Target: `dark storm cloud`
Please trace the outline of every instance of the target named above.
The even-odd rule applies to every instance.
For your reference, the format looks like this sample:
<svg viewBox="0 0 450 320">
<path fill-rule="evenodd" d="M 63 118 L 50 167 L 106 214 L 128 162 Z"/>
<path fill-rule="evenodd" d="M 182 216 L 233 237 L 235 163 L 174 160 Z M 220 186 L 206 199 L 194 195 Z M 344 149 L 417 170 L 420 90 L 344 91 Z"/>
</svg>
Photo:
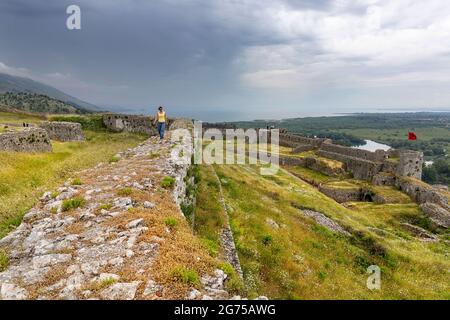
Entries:
<svg viewBox="0 0 450 320">
<path fill-rule="evenodd" d="M 412 79 L 425 69 L 421 59 L 439 61 L 427 75 L 431 79 L 439 78 L 438 70 L 447 70 L 449 65 L 446 59 L 437 59 L 446 46 L 445 32 L 441 38 L 422 37 L 419 31 L 437 20 L 431 13 L 427 15 L 427 9 L 445 13 L 438 0 L 430 0 L 427 8 L 416 8 L 422 18 L 415 26 L 416 12 L 404 13 L 419 1 L 405 0 L 402 19 L 389 19 L 400 10 L 389 6 L 393 2 L 366 0 L 351 1 L 311 0 L 244 0 L 240 1 L 162 0 L 157 1 L 137 0 L 84 0 L 80 1 L 50 0 L 1 0 L 0 5 L 0 71 L 21 73 L 52 85 L 88 101 L 102 105 L 119 106 L 140 111 L 153 105 L 166 104 L 175 113 L 209 118 L 258 117 L 280 117 L 310 110 L 326 110 L 336 106 L 357 105 L 372 98 L 364 96 L 365 85 L 371 86 L 369 92 L 383 80 L 395 86 L 405 81 L 396 82 L 399 73 L 412 72 Z M 66 7 L 71 4 L 80 5 L 82 14 L 82 30 L 70 31 L 66 29 Z M 411 64 L 404 64 L 405 57 L 398 57 L 395 53 L 410 49 L 408 42 L 402 47 L 402 39 L 415 41 L 427 49 L 414 54 Z M 403 38 L 402 29 L 395 29 L 399 21 L 409 30 Z M 378 24 L 378 6 L 387 17 Z M 399 98 L 405 90 L 399 88 L 395 102 L 408 103 Z M 381 33 L 383 25 L 390 25 L 389 32 Z M 385 103 L 380 94 L 376 93 L 379 105 Z M 418 28 L 416 41 L 410 29 Z"/>
</svg>

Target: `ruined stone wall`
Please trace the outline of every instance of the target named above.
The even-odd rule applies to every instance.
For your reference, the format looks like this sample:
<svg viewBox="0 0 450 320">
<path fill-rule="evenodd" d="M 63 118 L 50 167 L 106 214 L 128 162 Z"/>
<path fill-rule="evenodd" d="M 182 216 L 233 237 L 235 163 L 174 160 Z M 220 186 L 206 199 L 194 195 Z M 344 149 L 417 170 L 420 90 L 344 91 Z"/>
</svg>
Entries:
<svg viewBox="0 0 450 320">
<path fill-rule="evenodd" d="M 52 152 L 52 146 L 49 137 L 47 133 L 44 129 L 36 128 L 27 128 L 22 131 L 9 133 L 0 134 L 0 151 L 19 152 Z"/>
<path fill-rule="evenodd" d="M 40 124 L 40 127 L 45 130 L 46 130 L 50 139 L 64 142 L 71 141 L 85 141 L 84 136 L 81 125 L 80 123 L 66 122 L 49 122 L 47 121 Z"/>
<path fill-rule="evenodd" d="M 318 151 L 318 155 L 343 162 L 346 166 L 346 170 L 353 174 L 354 178 L 363 180 L 372 181 L 373 177 L 381 171 L 382 167 L 382 163 L 379 163 L 346 155 L 341 154 L 327 151 L 321 149 Z"/>
<path fill-rule="evenodd" d="M 398 178 L 396 182 L 396 187 L 407 194 L 416 202 L 420 204 L 427 202 L 434 203 L 444 207 L 448 207 L 448 199 L 441 193 L 437 190 L 434 189 L 429 185 L 417 179 L 413 178 L 408 178 L 404 177 L 402 178 Z"/>
<path fill-rule="evenodd" d="M 315 149 L 315 147 L 311 145 L 296 145 L 298 146 L 294 146 L 292 152 L 290 153 L 295 154 L 296 154 L 304 152 L 311 151 Z"/>
<path fill-rule="evenodd" d="M 316 148 L 320 147 L 325 141 L 329 141 L 328 139 L 316 138 L 309 138 L 294 134 L 280 133 L 279 135 L 280 145 L 290 147 L 295 147 L 298 145 L 308 145 L 312 146 Z"/>
<path fill-rule="evenodd" d="M 362 159 L 372 161 L 383 161 L 387 156 L 387 152 L 382 150 L 378 150 L 374 152 L 369 151 L 360 149 L 347 147 L 334 144 L 330 143 L 325 143 L 321 145 L 321 150 L 340 154 L 348 156 Z"/>
<path fill-rule="evenodd" d="M 340 203 L 355 201 L 362 201 L 363 195 L 363 193 L 361 189 L 341 189 L 328 186 L 324 185 L 320 185 L 319 187 L 319 191 L 323 193 L 329 197 Z"/>
<path fill-rule="evenodd" d="M 281 156 L 279 158 L 279 163 L 280 165 L 293 166 L 304 166 L 305 164 L 305 160 L 302 158 L 298 158 Z"/>
<path fill-rule="evenodd" d="M 115 132 L 119 132 L 126 131 L 124 132 L 144 133 L 152 135 L 157 135 L 157 127 L 153 124 L 154 118 L 149 116 L 134 115 L 116 114 L 111 114 L 103 114 L 103 122 L 108 129 Z M 172 122 L 168 119 L 168 126 Z"/>
</svg>

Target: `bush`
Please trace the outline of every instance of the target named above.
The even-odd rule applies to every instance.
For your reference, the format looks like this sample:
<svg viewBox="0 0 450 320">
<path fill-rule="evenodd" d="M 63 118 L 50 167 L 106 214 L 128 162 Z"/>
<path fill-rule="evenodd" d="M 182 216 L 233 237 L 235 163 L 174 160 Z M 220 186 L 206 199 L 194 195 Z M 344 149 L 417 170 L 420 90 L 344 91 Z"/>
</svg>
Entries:
<svg viewBox="0 0 450 320">
<path fill-rule="evenodd" d="M 86 202 L 85 199 L 84 199 L 80 197 L 76 197 L 76 198 L 64 200 L 62 206 L 62 210 L 63 212 L 78 208 L 84 206 Z"/>
<path fill-rule="evenodd" d="M 186 218 L 190 221 L 192 220 L 192 216 L 194 212 L 195 209 L 193 204 L 183 204 L 183 203 L 180 205 L 181 209 L 181 210 Z"/>
<path fill-rule="evenodd" d="M 262 240 L 263 244 L 267 246 L 271 244 L 272 244 L 273 240 L 273 237 L 270 235 L 265 235 Z"/>
<path fill-rule="evenodd" d="M 99 131 L 104 131 L 106 130 L 106 126 L 104 125 L 103 120 L 101 115 L 90 115 L 88 116 L 54 116 L 49 119 L 52 121 L 62 121 L 69 122 L 80 123 L 82 127 L 82 129 L 86 130 Z"/>
<path fill-rule="evenodd" d="M 319 276 L 320 281 L 323 281 L 321 282 L 325 281 L 326 277 L 327 277 L 327 273 L 323 271 L 319 271 L 318 274 L 318 278 Z"/>
<path fill-rule="evenodd" d="M 198 273 L 194 270 L 182 266 L 178 266 L 173 269 L 171 273 L 172 277 L 177 281 L 187 284 L 192 285 L 199 285 L 200 281 Z"/>
<path fill-rule="evenodd" d="M 166 189 L 172 189 L 174 187 L 175 183 L 175 179 L 173 177 L 167 176 L 163 178 L 161 182 L 161 187 L 162 187 Z"/>
</svg>

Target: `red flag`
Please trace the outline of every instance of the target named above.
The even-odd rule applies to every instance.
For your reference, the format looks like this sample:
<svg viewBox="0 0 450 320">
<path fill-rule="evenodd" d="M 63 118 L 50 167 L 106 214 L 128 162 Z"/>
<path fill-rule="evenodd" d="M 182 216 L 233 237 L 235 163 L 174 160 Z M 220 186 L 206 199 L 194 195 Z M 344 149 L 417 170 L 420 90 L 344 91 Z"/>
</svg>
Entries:
<svg viewBox="0 0 450 320">
<path fill-rule="evenodd" d="M 417 136 L 416 136 L 415 132 L 408 132 L 408 140 L 417 140 Z"/>
</svg>

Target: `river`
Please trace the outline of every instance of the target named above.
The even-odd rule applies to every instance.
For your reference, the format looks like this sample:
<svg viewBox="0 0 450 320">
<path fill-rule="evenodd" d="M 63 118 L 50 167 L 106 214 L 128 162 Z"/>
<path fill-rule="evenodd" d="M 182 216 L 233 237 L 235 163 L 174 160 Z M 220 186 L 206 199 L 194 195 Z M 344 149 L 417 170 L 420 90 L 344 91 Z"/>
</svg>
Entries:
<svg viewBox="0 0 450 320">
<path fill-rule="evenodd" d="M 357 146 L 352 147 L 355 148 L 356 148 L 374 152 L 375 151 L 379 149 L 386 151 L 390 149 L 391 148 L 389 145 L 378 143 L 374 141 L 370 140 L 364 140 L 365 142 L 365 144 Z"/>
</svg>

